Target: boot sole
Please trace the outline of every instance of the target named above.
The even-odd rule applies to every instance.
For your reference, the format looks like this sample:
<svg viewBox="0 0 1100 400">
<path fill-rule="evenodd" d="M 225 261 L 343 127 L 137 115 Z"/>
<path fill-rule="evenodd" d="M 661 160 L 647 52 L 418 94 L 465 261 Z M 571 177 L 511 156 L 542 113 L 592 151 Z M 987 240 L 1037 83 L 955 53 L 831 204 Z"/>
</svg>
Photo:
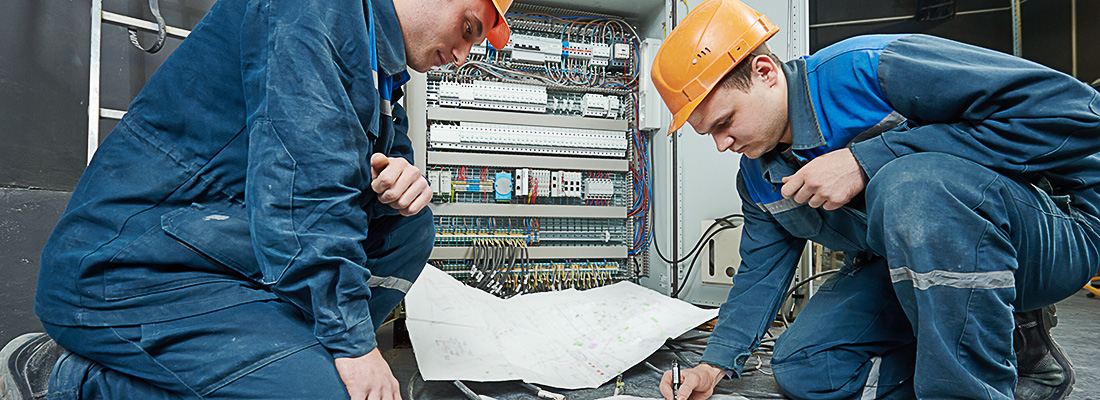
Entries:
<svg viewBox="0 0 1100 400">
<path fill-rule="evenodd" d="M 0 351 L 0 399 L 5 400 L 33 400 L 33 396 L 25 378 L 25 371 L 20 370 L 20 359 L 18 352 L 24 348 L 26 344 L 30 343 L 41 337 L 49 337 L 42 333 L 26 333 L 14 339 L 4 346 Z"/>
<path fill-rule="evenodd" d="M 1041 328 L 1045 330 L 1049 334 L 1043 335 L 1043 339 L 1050 348 L 1054 350 L 1050 353 L 1055 359 L 1065 369 L 1068 383 L 1064 388 L 1056 393 L 1055 399 L 1066 399 L 1072 391 L 1075 380 L 1075 371 L 1063 348 L 1057 343 L 1049 333 L 1049 330 L 1058 324 L 1053 311 L 1053 305 L 1052 310 L 1051 314 L 1043 313 L 1038 322 L 1042 325 Z"/>
</svg>

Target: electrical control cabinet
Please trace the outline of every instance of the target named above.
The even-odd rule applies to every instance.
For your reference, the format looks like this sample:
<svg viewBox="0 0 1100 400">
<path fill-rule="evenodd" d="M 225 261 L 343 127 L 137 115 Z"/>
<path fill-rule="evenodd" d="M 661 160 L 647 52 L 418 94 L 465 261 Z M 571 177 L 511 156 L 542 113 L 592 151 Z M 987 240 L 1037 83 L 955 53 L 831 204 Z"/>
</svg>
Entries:
<svg viewBox="0 0 1100 400">
<path fill-rule="evenodd" d="M 636 33 L 639 20 L 578 9 L 515 3 L 507 16 L 512 33 L 508 45 L 498 51 L 484 43 L 474 46 L 465 64 L 438 67 L 412 79 L 407 102 L 417 157 L 434 192 L 431 207 L 436 219 L 436 243 L 429 262 L 474 286 L 500 296 L 570 287 L 585 288 L 635 278 L 648 273 L 650 164 L 651 133 L 639 130 L 638 102 L 642 62 L 639 49 L 646 38 Z"/>
<path fill-rule="evenodd" d="M 436 244 L 429 262 L 466 282 L 500 296 L 570 287 L 585 288 L 627 279 L 698 304 L 717 305 L 725 299 L 728 286 L 728 254 L 736 254 L 736 238 L 727 231 L 711 247 L 716 255 L 715 272 L 704 277 L 700 267 L 662 261 L 666 258 L 683 258 L 703 233 L 686 221 L 709 220 L 741 210 L 734 184 L 739 157 L 716 152 L 709 138 L 694 134 L 688 126 L 672 136 L 665 135 L 670 116 L 649 79 L 652 60 L 669 30 L 701 1 L 633 0 L 527 0 L 535 4 L 514 3 L 507 16 L 512 32 L 511 41 L 499 51 L 484 43 L 474 46 L 467 62 L 412 75 L 406 98 L 415 157 L 435 193 L 430 206 L 436 218 Z M 805 54 L 806 0 L 779 3 L 747 0 L 782 29 L 768 44 L 783 60 Z M 663 257 L 653 250 L 659 243 Z"/>
</svg>

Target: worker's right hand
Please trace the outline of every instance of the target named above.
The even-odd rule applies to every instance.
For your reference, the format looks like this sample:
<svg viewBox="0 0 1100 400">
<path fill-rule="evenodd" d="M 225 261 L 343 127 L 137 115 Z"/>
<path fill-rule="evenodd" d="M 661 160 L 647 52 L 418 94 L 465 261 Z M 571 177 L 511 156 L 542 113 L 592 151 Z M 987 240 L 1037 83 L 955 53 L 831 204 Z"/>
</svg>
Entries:
<svg viewBox="0 0 1100 400">
<path fill-rule="evenodd" d="M 372 179 L 371 187 L 378 195 L 378 199 L 381 203 L 386 204 L 397 210 L 404 216 L 410 216 L 419 213 L 431 200 L 433 192 L 425 178 L 420 174 L 420 170 L 402 157 L 388 157 L 381 153 L 374 153 L 370 159 Z"/>
<path fill-rule="evenodd" d="M 714 388 L 719 382 L 724 373 L 722 369 L 710 365 L 705 363 L 701 363 L 693 368 L 681 370 L 681 384 L 679 390 L 676 394 L 675 400 L 703 400 L 709 398 L 713 393 Z M 673 396 L 672 381 L 672 371 L 666 371 L 663 376 L 659 388 L 665 400 L 674 400 Z"/>
<path fill-rule="evenodd" d="M 393 375 L 387 363 L 382 357 L 379 351 L 376 347 L 375 349 L 363 356 L 351 358 L 336 358 L 335 363 L 337 370 L 347 389 L 351 400 L 401 400 L 399 383 Z"/>
</svg>

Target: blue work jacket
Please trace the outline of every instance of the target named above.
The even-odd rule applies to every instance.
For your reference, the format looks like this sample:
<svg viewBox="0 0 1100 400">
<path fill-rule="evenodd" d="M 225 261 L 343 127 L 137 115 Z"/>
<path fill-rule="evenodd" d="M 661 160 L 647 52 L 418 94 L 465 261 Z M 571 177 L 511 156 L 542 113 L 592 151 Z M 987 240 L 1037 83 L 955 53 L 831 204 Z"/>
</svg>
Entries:
<svg viewBox="0 0 1100 400">
<path fill-rule="evenodd" d="M 370 155 L 377 152 L 413 160 L 404 109 L 389 102 L 407 78 L 402 32 L 391 0 L 220 0 L 144 86 L 121 121 L 101 145 L 75 189 L 68 206 L 43 251 L 35 308 L 41 319 L 55 325 L 82 326 L 132 325 L 175 319 L 253 301 L 278 298 L 297 306 L 314 325 L 315 336 L 336 357 L 360 356 L 377 347 L 366 300 L 369 296 L 363 244 L 374 217 L 397 214 L 371 191 Z"/>
<path fill-rule="evenodd" d="M 866 217 L 859 198 L 835 211 L 817 209 L 781 197 L 782 178 L 793 174 L 801 165 L 818 156 L 848 146 L 868 179 L 873 177 L 880 168 L 893 159 L 915 152 L 938 152 L 970 160 L 1009 176 L 1042 182 L 1077 211 L 1100 216 L 1100 94 L 1070 76 L 1017 57 L 940 38 L 923 35 L 869 35 L 849 39 L 783 65 L 788 85 L 788 111 L 793 144 L 776 149 L 755 160 L 742 157 L 737 181 L 745 222 L 740 248 L 742 263 L 702 360 L 737 375 L 773 320 L 791 281 L 806 240 L 818 242 L 833 250 L 873 256 L 866 240 Z"/>
</svg>

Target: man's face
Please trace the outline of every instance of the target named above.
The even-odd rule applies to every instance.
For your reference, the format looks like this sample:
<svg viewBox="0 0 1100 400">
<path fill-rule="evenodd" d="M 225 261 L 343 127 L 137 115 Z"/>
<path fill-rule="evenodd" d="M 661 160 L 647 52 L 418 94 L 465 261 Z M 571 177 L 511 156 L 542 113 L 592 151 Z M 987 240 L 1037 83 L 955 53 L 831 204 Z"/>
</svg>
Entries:
<svg viewBox="0 0 1100 400">
<path fill-rule="evenodd" d="M 465 62 L 472 45 L 483 42 L 489 31 L 497 21 L 497 14 L 491 0 L 396 0 L 395 3 L 404 39 L 407 65 L 416 71 L 425 72 L 433 66 L 438 66 L 453 62 L 460 65 Z"/>
<path fill-rule="evenodd" d="M 781 142 L 790 143 L 791 139 L 787 109 L 786 81 L 778 65 L 766 56 L 759 56 L 745 61 L 752 61 L 752 83 L 748 92 L 721 84 L 714 88 L 692 113 L 687 120 L 698 133 L 711 135 L 719 152 L 730 150 L 755 159 L 773 149 Z"/>
</svg>

